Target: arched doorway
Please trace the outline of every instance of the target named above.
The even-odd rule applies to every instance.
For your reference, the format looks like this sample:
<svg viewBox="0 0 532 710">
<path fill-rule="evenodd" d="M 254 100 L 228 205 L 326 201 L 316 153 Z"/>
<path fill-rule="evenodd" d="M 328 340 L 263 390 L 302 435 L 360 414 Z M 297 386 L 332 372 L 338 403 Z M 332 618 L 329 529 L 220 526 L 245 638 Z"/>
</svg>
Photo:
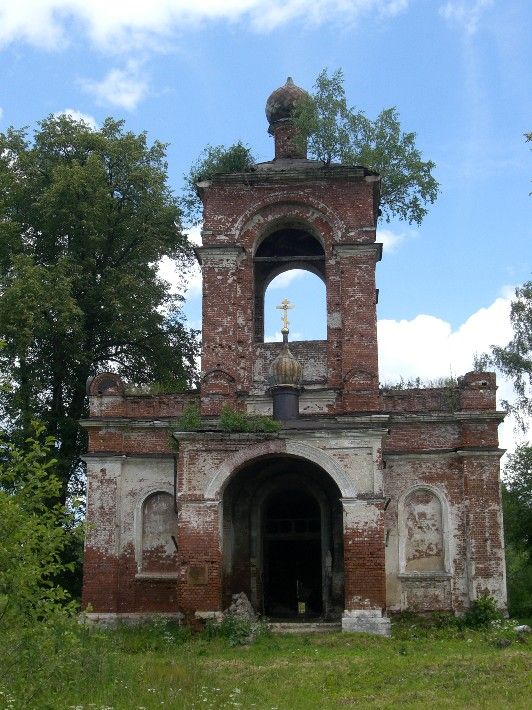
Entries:
<svg viewBox="0 0 532 710">
<path fill-rule="evenodd" d="M 334 619 L 340 616 L 343 609 L 343 524 L 340 490 L 331 477 L 315 463 L 294 456 L 268 456 L 250 462 L 233 475 L 223 493 L 223 507 L 224 604 L 229 604 L 232 594 L 245 591 L 257 612 L 275 618 L 297 619 L 320 618 Z"/>
<path fill-rule="evenodd" d="M 321 511 L 317 500 L 307 491 L 279 488 L 264 502 L 263 509 L 262 559 L 263 563 L 263 591 L 265 612 L 270 617 L 290 617 L 302 615 L 309 617 L 319 617 L 323 610 L 323 584 Z"/>
</svg>

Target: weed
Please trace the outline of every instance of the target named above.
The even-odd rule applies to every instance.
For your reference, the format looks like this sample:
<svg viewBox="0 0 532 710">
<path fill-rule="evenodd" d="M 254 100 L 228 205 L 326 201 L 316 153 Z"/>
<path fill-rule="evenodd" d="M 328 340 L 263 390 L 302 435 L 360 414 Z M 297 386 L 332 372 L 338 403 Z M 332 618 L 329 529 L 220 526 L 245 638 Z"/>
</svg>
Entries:
<svg viewBox="0 0 532 710">
<path fill-rule="evenodd" d="M 246 413 L 236 411 L 236 410 L 227 404 L 222 407 L 220 418 L 220 425 L 223 431 L 229 432 L 268 433 L 273 433 L 279 431 L 281 423 L 267 416 L 257 415 L 250 415 Z"/>
</svg>

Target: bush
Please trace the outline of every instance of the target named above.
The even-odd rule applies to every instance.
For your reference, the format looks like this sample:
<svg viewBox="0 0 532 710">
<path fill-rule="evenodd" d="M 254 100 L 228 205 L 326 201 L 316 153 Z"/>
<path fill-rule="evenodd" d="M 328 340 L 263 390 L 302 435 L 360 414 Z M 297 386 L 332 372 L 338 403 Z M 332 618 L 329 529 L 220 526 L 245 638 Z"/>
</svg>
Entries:
<svg viewBox="0 0 532 710">
<path fill-rule="evenodd" d="M 222 638 L 227 640 L 231 646 L 246 645 L 250 644 L 259 638 L 270 635 L 270 631 L 267 622 L 261 619 L 257 620 L 253 620 L 243 617 L 227 613 L 221 621 L 212 620 L 208 622 L 203 632 L 203 636 L 207 639 Z"/>
<path fill-rule="evenodd" d="M 202 210 L 202 204 L 197 191 L 196 183 L 209 180 L 218 174 L 248 172 L 254 169 L 255 160 L 249 147 L 239 141 L 228 147 L 222 145 L 218 146 L 207 146 L 185 176 L 185 187 L 181 204 L 184 217 L 191 226 L 200 224 L 203 217 Z"/>
<path fill-rule="evenodd" d="M 227 432 L 268 433 L 274 433 L 280 430 L 282 424 L 268 416 L 254 415 L 249 415 L 246 413 L 238 412 L 229 405 L 225 404 L 222 408 L 220 416 L 220 424 L 222 429 Z"/>
<path fill-rule="evenodd" d="M 52 455 L 55 440 L 45 435 L 44 425 L 35 423 L 33 436 L 26 439 L 23 448 L 14 445 L 5 435 L 0 434 L 0 619 L 5 626 L 31 624 L 65 613 L 73 612 L 74 606 L 68 604 L 69 594 L 55 581 L 68 568 L 72 568 L 74 564 L 65 565 L 61 558 L 72 534 L 73 515 L 68 513 L 62 505 L 56 503 L 61 490 L 61 483 L 54 473 L 56 462 Z"/>
<path fill-rule="evenodd" d="M 473 601 L 471 605 L 464 615 L 463 620 L 463 624 L 469 628 L 488 628 L 493 622 L 502 620 L 502 615 L 497 607 L 495 599 L 488 594 L 484 594 Z"/>
<path fill-rule="evenodd" d="M 195 402 L 190 402 L 185 405 L 182 413 L 178 421 L 178 426 L 181 431 L 193 431 L 199 429 L 201 426 L 201 415 L 199 405 Z"/>
</svg>

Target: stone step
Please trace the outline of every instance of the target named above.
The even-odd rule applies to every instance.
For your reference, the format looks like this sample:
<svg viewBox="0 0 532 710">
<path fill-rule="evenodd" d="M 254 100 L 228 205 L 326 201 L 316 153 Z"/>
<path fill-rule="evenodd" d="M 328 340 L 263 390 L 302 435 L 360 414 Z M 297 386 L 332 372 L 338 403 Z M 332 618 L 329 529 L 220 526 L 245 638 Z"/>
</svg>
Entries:
<svg viewBox="0 0 532 710">
<path fill-rule="evenodd" d="M 268 625 L 271 631 L 278 634 L 297 634 L 320 633 L 326 633 L 339 632 L 342 630 L 342 626 L 340 622 L 270 622 Z"/>
</svg>

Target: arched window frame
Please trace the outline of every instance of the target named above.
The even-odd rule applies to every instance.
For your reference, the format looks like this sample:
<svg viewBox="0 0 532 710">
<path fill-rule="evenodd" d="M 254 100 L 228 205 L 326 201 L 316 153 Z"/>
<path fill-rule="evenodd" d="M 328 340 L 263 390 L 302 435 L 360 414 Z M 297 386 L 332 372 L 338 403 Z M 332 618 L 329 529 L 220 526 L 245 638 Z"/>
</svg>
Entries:
<svg viewBox="0 0 532 710">
<path fill-rule="evenodd" d="M 449 536 L 449 527 L 448 504 L 445 496 L 441 490 L 436 487 L 429 484 L 416 484 L 408 489 L 401 495 L 398 505 L 398 544 L 399 574 L 403 577 L 448 577 L 450 573 Z M 406 570 L 406 516 L 405 505 L 408 498 L 411 494 L 420 491 L 426 491 L 436 496 L 440 503 L 441 508 L 442 528 L 442 548 L 443 562 L 441 571 L 416 571 Z"/>
<path fill-rule="evenodd" d="M 134 515 L 135 551 L 136 575 L 136 579 L 177 579 L 179 576 L 179 571 L 171 572 L 161 572 L 145 571 L 143 568 L 143 520 L 144 506 L 147 500 L 152 496 L 159 493 L 169 494 L 173 502 L 174 496 L 174 490 L 172 486 L 159 486 L 144 490 L 140 493 L 135 504 Z"/>
<path fill-rule="evenodd" d="M 253 245 L 253 279 L 254 301 L 254 336 L 256 342 L 264 342 L 264 319 L 265 295 L 268 287 L 274 278 L 285 272 L 295 269 L 301 269 L 312 273 L 322 280 L 325 286 L 325 305 L 327 318 L 327 288 L 325 245 L 322 237 L 311 224 L 304 220 L 286 217 L 271 220 L 260 234 Z M 306 233 L 319 244 L 323 251 L 323 255 L 305 255 L 290 257 L 290 261 L 286 261 L 284 257 L 257 257 L 257 253 L 264 241 L 277 232 L 285 229 L 296 229 Z M 267 261 L 261 262 L 262 258 L 271 260 L 271 267 L 266 274 L 259 273 L 263 270 L 261 264 L 269 263 Z"/>
</svg>

